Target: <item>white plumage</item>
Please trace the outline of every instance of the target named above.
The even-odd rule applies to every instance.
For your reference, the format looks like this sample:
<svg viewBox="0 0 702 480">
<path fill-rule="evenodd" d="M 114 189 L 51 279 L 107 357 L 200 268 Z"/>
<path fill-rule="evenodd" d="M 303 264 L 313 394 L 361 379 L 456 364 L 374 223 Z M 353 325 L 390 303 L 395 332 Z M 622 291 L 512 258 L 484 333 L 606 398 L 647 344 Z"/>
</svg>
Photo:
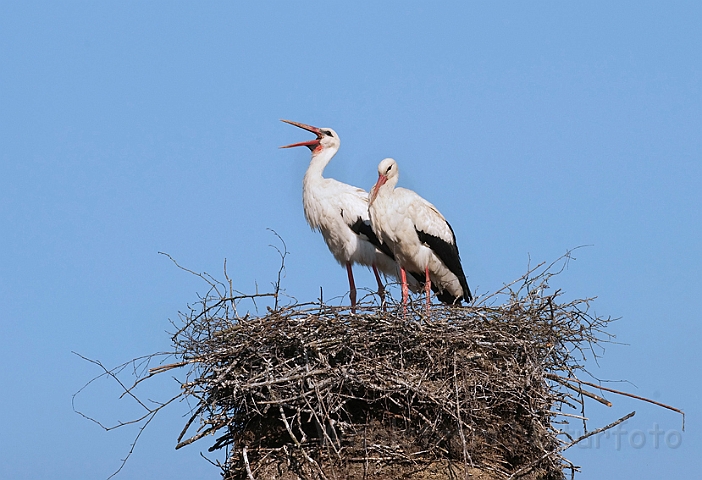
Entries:
<svg viewBox="0 0 702 480">
<path fill-rule="evenodd" d="M 396 187 L 399 177 L 397 162 L 389 157 L 380 162 L 378 169 L 379 178 L 370 195 L 369 211 L 373 230 L 382 243 L 389 246 L 401 268 L 406 271 L 424 277 L 427 300 L 427 309 L 430 302 L 430 289 L 433 288 L 442 302 L 451 304 L 458 303 L 463 299 L 470 302 L 472 297 L 462 268 L 453 230 L 441 213 L 433 205 L 411 190 Z M 406 304 L 407 291 L 403 284 L 403 300 Z"/>
<path fill-rule="evenodd" d="M 312 229 L 320 231 L 329 249 L 337 261 L 347 269 L 352 310 L 356 308 L 356 289 L 351 266 L 356 263 L 372 268 L 378 284 L 378 293 L 384 303 L 384 289 L 378 271 L 391 276 L 398 277 L 400 272 L 390 250 L 380 244 L 370 225 L 368 209 L 368 193 L 362 189 L 323 176 L 324 169 L 340 147 L 339 137 L 334 130 L 327 128 L 319 128 L 292 121 L 281 120 L 316 134 L 316 139 L 284 146 L 280 148 L 306 146 L 312 151 L 312 158 L 303 180 L 303 205 L 305 217 Z M 415 290 L 419 284 L 414 280 L 412 286 Z"/>
</svg>

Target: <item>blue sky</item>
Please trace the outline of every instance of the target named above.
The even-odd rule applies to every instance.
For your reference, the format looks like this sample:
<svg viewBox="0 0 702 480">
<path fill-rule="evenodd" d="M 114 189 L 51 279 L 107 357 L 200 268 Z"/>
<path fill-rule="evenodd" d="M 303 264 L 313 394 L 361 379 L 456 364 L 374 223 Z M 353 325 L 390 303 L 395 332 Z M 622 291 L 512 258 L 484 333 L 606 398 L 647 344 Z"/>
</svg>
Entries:
<svg viewBox="0 0 702 480">
<path fill-rule="evenodd" d="M 104 432 L 71 411 L 71 395 L 99 371 L 70 352 L 75 351 L 110 365 L 169 347 L 169 323 L 205 286 L 156 252 L 167 252 L 188 268 L 220 276 L 225 257 L 236 289 L 249 292 L 269 289 L 279 265 L 272 228 L 287 242 L 285 292 L 303 302 L 316 299 L 321 285 L 329 302 L 345 302 L 346 275 L 303 219 L 300 184 L 309 159 L 306 149 L 279 150 L 278 146 L 310 138 L 309 134 L 278 121 L 281 117 L 337 130 L 342 146 L 326 175 L 368 189 L 375 183 L 377 162 L 390 155 L 399 161 L 402 186 L 412 188 L 436 205 L 454 226 L 471 289 L 483 295 L 522 275 L 530 262 L 553 261 L 569 249 L 585 244 L 556 283 L 570 297 L 596 296 L 595 313 L 621 318 L 610 326 L 620 344 L 608 345 L 602 361 L 589 367 L 598 378 L 631 381 L 609 385 L 682 408 L 688 414 L 685 433 L 678 414 L 609 394 L 613 408 L 590 405 L 591 427 L 602 426 L 636 409 L 617 448 L 614 436 L 567 454 L 584 471 L 577 478 L 694 478 L 701 468 L 699 347 L 702 334 L 699 318 L 702 229 L 702 5 L 694 2 L 356 2 L 146 2 L 3 2 L 0 6 L 0 355 L 4 383 L 0 478 L 107 478 L 127 451 L 135 431 Z M 180 403 L 154 420 L 119 478 L 218 478 L 218 471 L 199 457 L 208 441 L 174 451 L 187 406 Z M 134 411 L 109 382 L 101 382 L 77 399 L 79 408 L 106 421 L 124 420 Z M 178 391 L 174 380 L 156 381 L 148 395 L 161 400 Z M 372 274 L 358 269 L 356 283 L 373 288 Z M 650 430 L 663 429 L 657 449 Z"/>
</svg>

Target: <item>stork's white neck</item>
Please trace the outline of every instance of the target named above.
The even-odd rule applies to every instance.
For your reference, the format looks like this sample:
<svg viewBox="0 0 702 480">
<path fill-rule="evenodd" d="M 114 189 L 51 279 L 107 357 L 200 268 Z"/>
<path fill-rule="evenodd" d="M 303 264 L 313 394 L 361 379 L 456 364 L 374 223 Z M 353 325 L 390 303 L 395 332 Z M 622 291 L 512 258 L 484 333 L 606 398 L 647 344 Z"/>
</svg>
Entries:
<svg viewBox="0 0 702 480">
<path fill-rule="evenodd" d="M 338 148 L 325 148 L 320 151 L 312 154 L 312 157 L 310 163 L 303 180 L 304 184 L 321 180 L 323 177 L 323 171 L 327 165 L 334 156 L 338 150 Z"/>
<path fill-rule="evenodd" d="M 383 187 L 385 187 L 387 191 L 391 192 L 395 189 L 397 184 L 399 180 L 399 175 L 395 174 L 397 175 L 390 176 L 387 181 Z"/>
<path fill-rule="evenodd" d="M 396 174 L 392 176 L 386 178 L 388 179 L 378 188 L 377 196 L 385 197 L 391 195 L 395 188 L 398 182 L 399 178 Z"/>
<path fill-rule="evenodd" d="M 323 206 L 320 205 L 318 196 L 323 189 L 323 184 L 330 181 L 323 177 L 323 170 L 336 153 L 339 147 L 336 148 L 325 148 L 318 152 L 314 152 L 308 168 L 303 179 L 303 207 L 305 215 L 309 225 L 314 229 L 321 229 L 323 213 Z"/>
</svg>

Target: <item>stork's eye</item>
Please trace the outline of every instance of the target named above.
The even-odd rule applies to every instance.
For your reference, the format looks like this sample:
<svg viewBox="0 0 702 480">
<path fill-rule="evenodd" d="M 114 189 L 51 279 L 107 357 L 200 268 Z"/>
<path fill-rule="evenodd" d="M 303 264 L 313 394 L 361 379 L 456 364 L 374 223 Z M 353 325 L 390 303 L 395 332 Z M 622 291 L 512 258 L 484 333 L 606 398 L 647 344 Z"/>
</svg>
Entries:
<svg viewBox="0 0 702 480">
<path fill-rule="evenodd" d="M 322 130 L 322 134 L 323 133 L 328 136 L 333 137 L 333 134 L 328 130 Z"/>
<path fill-rule="evenodd" d="M 386 175 L 389 173 L 392 168 L 392 166 L 389 166 L 386 170 Z"/>
</svg>

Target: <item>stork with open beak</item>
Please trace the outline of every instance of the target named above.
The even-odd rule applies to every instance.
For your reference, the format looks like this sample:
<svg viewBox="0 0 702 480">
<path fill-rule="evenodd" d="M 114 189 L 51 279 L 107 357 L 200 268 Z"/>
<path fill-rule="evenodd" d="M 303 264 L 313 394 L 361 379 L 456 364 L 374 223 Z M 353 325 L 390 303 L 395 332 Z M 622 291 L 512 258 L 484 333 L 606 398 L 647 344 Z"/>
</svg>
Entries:
<svg viewBox="0 0 702 480">
<path fill-rule="evenodd" d="M 370 194 L 369 211 L 373 230 L 383 244 L 389 246 L 401 268 L 403 303 L 406 309 L 407 297 L 406 272 L 424 275 L 427 307 L 427 314 L 429 310 L 431 289 L 435 290 L 440 301 L 449 304 L 460 303 L 461 299 L 470 302 L 472 297 L 461 263 L 453 229 L 436 207 L 414 192 L 403 188 L 395 188 L 399 179 L 399 171 L 396 161 L 387 157 L 378 165 L 378 179 Z"/>
<path fill-rule="evenodd" d="M 319 128 L 304 124 L 287 120 L 282 121 L 306 130 L 314 134 L 316 138 L 280 147 L 285 148 L 304 146 L 309 148 L 312 154 L 310 163 L 303 180 L 303 206 L 306 219 L 312 229 L 320 231 L 329 249 L 337 261 L 346 268 L 348 276 L 352 312 L 355 312 L 357 294 L 352 269 L 353 263 L 371 267 L 378 285 L 378 294 L 384 307 L 385 291 L 379 272 L 397 278 L 401 274 L 392 252 L 387 245 L 382 245 L 371 227 L 368 210 L 368 193 L 362 189 L 323 176 L 324 169 L 340 148 L 340 140 L 335 131 L 329 128 Z M 413 278 L 412 288 L 417 289 L 418 283 Z"/>
</svg>

